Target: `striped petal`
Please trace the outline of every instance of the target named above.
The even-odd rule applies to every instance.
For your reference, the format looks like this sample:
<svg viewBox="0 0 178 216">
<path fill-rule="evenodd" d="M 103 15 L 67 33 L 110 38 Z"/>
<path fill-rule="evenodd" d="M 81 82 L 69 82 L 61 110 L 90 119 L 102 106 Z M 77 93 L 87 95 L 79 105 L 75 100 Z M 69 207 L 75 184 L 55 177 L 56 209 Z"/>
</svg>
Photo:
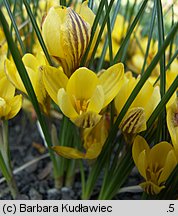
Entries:
<svg viewBox="0 0 178 216">
<path fill-rule="evenodd" d="M 79 15 L 70 8 L 60 7 L 51 8 L 43 24 L 42 29 L 43 36 L 48 49 L 51 55 L 53 55 L 61 64 L 64 70 L 68 77 L 79 67 L 81 59 L 84 53 L 89 42 L 90 36 L 90 32 L 91 28 L 89 24 L 84 21 Z"/>
</svg>

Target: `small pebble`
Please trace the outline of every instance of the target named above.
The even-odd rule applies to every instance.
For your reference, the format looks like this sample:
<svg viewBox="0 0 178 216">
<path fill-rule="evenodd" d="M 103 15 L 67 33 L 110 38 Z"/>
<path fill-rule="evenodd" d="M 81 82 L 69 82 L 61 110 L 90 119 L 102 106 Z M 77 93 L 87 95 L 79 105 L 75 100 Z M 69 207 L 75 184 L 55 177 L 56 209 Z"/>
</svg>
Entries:
<svg viewBox="0 0 178 216">
<path fill-rule="evenodd" d="M 50 200 L 61 200 L 61 192 L 58 190 L 54 188 L 50 189 L 47 191 L 47 199 Z"/>
<path fill-rule="evenodd" d="M 42 196 L 36 189 L 32 188 L 31 188 L 29 192 L 29 197 L 30 195 L 31 200 L 42 200 Z"/>
</svg>

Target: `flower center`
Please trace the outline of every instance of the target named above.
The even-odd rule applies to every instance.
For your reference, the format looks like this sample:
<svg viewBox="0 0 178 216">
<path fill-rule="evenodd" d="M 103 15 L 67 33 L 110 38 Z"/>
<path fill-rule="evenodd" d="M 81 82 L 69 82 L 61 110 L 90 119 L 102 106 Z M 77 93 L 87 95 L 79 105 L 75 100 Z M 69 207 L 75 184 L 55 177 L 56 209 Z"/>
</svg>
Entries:
<svg viewBox="0 0 178 216">
<path fill-rule="evenodd" d="M 76 110 L 80 115 L 84 112 L 86 112 L 89 102 L 89 100 L 80 100 L 76 99 L 75 102 Z"/>
</svg>

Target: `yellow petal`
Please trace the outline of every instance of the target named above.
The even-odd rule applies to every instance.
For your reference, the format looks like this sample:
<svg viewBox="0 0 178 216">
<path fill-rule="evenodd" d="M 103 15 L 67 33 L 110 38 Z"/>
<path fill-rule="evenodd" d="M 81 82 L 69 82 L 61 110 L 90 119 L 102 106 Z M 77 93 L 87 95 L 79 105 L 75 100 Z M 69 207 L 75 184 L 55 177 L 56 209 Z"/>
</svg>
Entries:
<svg viewBox="0 0 178 216">
<path fill-rule="evenodd" d="M 165 165 L 158 181 L 158 183 L 159 185 L 167 180 L 170 175 L 174 169 L 177 164 L 177 161 L 174 150 L 170 150 L 168 154 L 165 162 Z"/>
<path fill-rule="evenodd" d="M 163 168 L 165 165 L 165 161 L 166 163 L 167 156 L 170 150 L 171 152 L 172 148 L 171 144 L 168 144 L 170 143 L 164 141 L 159 143 L 154 146 L 153 147 L 150 151 L 150 153 L 149 162 L 152 170 L 154 170 L 154 168 L 155 164 L 159 165 L 159 168 Z"/>
<path fill-rule="evenodd" d="M 137 71 L 135 72 L 140 73 L 144 62 L 144 56 L 141 54 L 135 54 L 132 58 L 132 62 L 134 66 L 135 68 L 136 66 Z"/>
<path fill-rule="evenodd" d="M 66 89 L 68 94 L 72 96 L 75 96 L 75 99 L 80 100 L 86 100 L 90 99 L 93 95 L 97 86 L 99 81 L 97 75 L 92 71 L 88 69 L 83 67 L 78 69 L 73 73 L 68 82 Z"/>
<path fill-rule="evenodd" d="M 103 106 L 104 100 L 104 94 L 102 86 L 98 85 L 96 88 L 96 89 L 93 95 L 90 100 L 87 110 L 88 111 L 93 111 L 97 113 L 99 113 L 101 110 Z"/>
<path fill-rule="evenodd" d="M 94 143 L 91 145 L 90 146 L 87 150 L 86 152 L 85 159 L 94 159 L 98 157 L 102 149 L 102 145 L 99 143 Z"/>
<path fill-rule="evenodd" d="M 115 99 L 115 106 L 118 114 L 119 114 L 127 100 L 130 95 L 132 91 L 136 85 L 138 81 L 138 78 L 136 81 L 135 78 L 131 78 L 128 80 L 129 79 L 124 79 L 123 84 L 117 95 Z M 130 109 L 132 106 L 131 104 L 131 106 Z"/>
<path fill-rule="evenodd" d="M 68 80 L 67 76 L 64 74 L 62 70 L 49 66 L 44 66 L 40 68 L 43 72 L 43 81 L 46 89 L 48 93 L 55 103 L 58 104 L 57 98 L 58 90 L 61 88 L 66 88 L 66 87 Z"/>
<path fill-rule="evenodd" d="M 24 55 L 22 59 L 23 62 L 26 67 L 30 68 L 35 71 L 36 71 L 38 70 L 38 66 L 39 64 L 36 58 L 32 54 L 28 53 Z"/>
<path fill-rule="evenodd" d="M 5 72 L 7 76 L 10 81 L 16 88 L 25 93 L 26 93 L 26 90 L 20 77 L 14 64 L 15 63 L 13 63 L 7 59 L 5 61 Z"/>
<path fill-rule="evenodd" d="M 3 99 L 8 100 L 12 99 L 15 93 L 15 88 L 10 82 L 5 75 L 4 77 L 0 79 L 0 97 L 5 98 Z"/>
<path fill-rule="evenodd" d="M 105 142 L 108 135 L 109 130 L 110 126 L 110 123 L 108 117 L 107 119 L 107 115 L 103 115 L 102 118 L 98 124 L 92 128 L 87 128 L 83 130 L 83 134 L 82 135 L 84 142 L 84 148 L 87 150 L 94 143 L 100 143 L 101 146 L 103 146 Z"/>
<path fill-rule="evenodd" d="M 146 150 L 143 150 L 139 155 L 137 161 L 137 165 L 138 163 L 137 167 L 140 174 L 147 180 L 146 170 L 147 168 L 147 161 L 146 154 Z"/>
<path fill-rule="evenodd" d="M 87 30 L 88 28 L 88 37 L 90 40 L 90 36 L 91 26 L 93 26 L 94 18 L 95 20 L 95 15 L 92 10 L 88 7 L 88 2 L 86 1 L 82 3 L 81 8 L 79 14 L 82 19 L 87 23 L 89 23 Z M 100 30 L 99 25 L 97 25 L 94 35 L 88 56 L 86 61 L 87 63 L 89 59 L 90 59 L 95 45 L 98 37 L 99 31 Z"/>
<path fill-rule="evenodd" d="M 100 120 L 102 116 L 97 113 L 89 111 L 85 113 L 83 113 L 74 118 L 71 118 L 71 121 L 79 127 L 86 128 L 94 127 Z"/>
<path fill-rule="evenodd" d="M 9 106 L 10 104 L 11 110 L 5 118 L 8 119 L 10 119 L 17 115 L 17 114 L 20 110 L 22 106 L 22 95 L 18 95 L 16 96 L 11 100 Z"/>
<path fill-rule="evenodd" d="M 63 48 L 61 41 L 61 34 L 60 32 L 62 24 L 66 19 L 67 10 L 60 7 L 51 7 L 43 23 L 42 28 L 42 34 L 47 47 L 50 54 L 54 56 L 56 56 L 60 55 L 60 57 L 65 58 L 65 57 L 62 52 Z"/>
<path fill-rule="evenodd" d="M 145 139 L 142 137 L 138 135 L 138 137 L 137 135 L 134 141 L 132 149 L 132 153 L 133 159 L 138 169 L 139 164 L 138 162 L 139 156 L 144 150 L 145 152 L 145 156 L 147 160 L 148 154 L 149 156 L 150 149 Z M 143 174 L 144 176 L 144 173 Z"/>
<path fill-rule="evenodd" d="M 65 90 L 62 88 L 60 89 L 59 90 L 57 96 L 57 103 L 59 106 L 61 110 L 64 114 L 65 115 L 69 118 L 72 119 L 77 117 L 78 115 L 78 114 L 74 108 L 71 102 L 70 98 L 67 94 Z"/>
<path fill-rule="evenodd" d="M 11 108 L 4 99 L 0 97 L 0 118 L 6 118 L 6 117 L 10 111 L 11 109 Z"/>
<path fill-rule="evenodd" d="M 51 148 L 60 156 L 70 159 L 81 159 L 85 157 L 85 154 L 76 149 L 70 147 L 60 146 L 55 146 Z"/>
<path fill-rule="evenodd" d="M 146 81 L 144 85 L 139 92 L 134 101 L 132 105 L 132 106 L 137 107 L 141 107 L 145 108 L 145 106 L 148 105 L 146 104 L 151 102 L 149 101 L 153 93 L 154 88 L 153 87 L 149 81 Z"/>
<path fill-rule="evenodd" d="M 105 101 L 103 107 L 107 106 L 114 98 L 118 93 L 120 88 L 121 88 L 121 83 L 123 79 L 124 75 L 124 67 L 122 63 L 117 63 L 119 64 L 116 64 L 107 69 L 105 72 L 103 72 L 99 78 L 100 83 L 103 87 L 105 96 Z"/>
<path fill-rule="evenodd" d="M 90 26 L 92 26 L 95 18 L 95 14 L 93 12 L 88 6 L 88 2 L 86 1 L 82 3 L 81 6 L 79 13 L 79 14 L 84 20 L 90 24 Z"/>
<path fill-rule="evenodd" d="M 146 119 L 147 121 L 158 104 L 160 100 L 160 91 L 158 86 L 157 85 L 154 89 L 152 94 L 149 100 L 148 101 L 148 102 L 144 109 L 145 109 Z"/>
</svg>

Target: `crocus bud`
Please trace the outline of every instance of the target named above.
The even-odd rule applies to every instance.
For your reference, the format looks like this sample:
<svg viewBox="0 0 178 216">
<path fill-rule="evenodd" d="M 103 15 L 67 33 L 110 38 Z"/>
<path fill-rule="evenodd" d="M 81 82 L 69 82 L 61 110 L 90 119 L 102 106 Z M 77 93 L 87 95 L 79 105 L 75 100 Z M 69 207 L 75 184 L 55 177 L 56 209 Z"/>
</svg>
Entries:
<svg viewBox="0 0 178 216">
<path fill-rule="evenodd" d="M 68 8 L 61 6 L 52 7 L 49 11 L 43 23 L 42 28 L 42 34 L 50 55 L 54 57 L 59 63 L 63 67 L 64 71 L 68 77 L 79 67 L 82 58 L 85 52 L 90 40 L 91 25 L 72 9 L 69 6 Z M 86 6 L 89 12 L 91 13 L 90 9 Z"/>
</svg>

